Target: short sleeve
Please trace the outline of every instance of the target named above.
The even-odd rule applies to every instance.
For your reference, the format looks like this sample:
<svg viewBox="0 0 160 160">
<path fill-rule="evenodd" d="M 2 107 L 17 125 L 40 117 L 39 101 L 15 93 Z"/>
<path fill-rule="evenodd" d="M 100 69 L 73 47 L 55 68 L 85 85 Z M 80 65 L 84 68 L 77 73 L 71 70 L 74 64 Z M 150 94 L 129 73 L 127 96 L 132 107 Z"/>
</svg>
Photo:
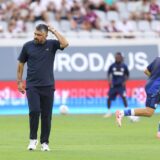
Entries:
<svg viewBox="0 0 160 160">
<path fill-rule="evenodd" d="M 62 50 L 65 49 L 60 47 L 60 42 L 57 40 L 53 40 L 53 44 L 54 48 Z"/>
<path fill-rule="evenodd" d="M 27 60 L 27 52 L 25 44 L 22 49 L 18 58 L 19 61 L 23 63 L 25 63 Z"/>
</svg>

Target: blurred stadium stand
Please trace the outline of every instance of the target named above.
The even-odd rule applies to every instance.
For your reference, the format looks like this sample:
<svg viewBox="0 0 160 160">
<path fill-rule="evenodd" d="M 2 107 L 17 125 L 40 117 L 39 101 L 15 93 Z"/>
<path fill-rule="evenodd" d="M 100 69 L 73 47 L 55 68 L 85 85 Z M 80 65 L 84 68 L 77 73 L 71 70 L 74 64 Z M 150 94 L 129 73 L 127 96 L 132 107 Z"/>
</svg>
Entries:
<svg viewBox="0 0 160 160">
<path fill-rule="evenodd" d="M 131 38 L 159 38 L 160 34 L 160 0 L 95 0 L 54 0 L 0 0 L 0 38 L 16 38 L 31 37 L 33 34 L 34 28 L 37 23 L 48 23 L 54 26 L 58 30 L 63 33 L 68 37 L 93 38 Z M 114 20 L 114 29 L 107 29 L 113 27 L 112 24 Z M 124 19 L 126 21 L 123 24 Z M 118 24 L 122 23 L 121 25 Z"/>
</svg>

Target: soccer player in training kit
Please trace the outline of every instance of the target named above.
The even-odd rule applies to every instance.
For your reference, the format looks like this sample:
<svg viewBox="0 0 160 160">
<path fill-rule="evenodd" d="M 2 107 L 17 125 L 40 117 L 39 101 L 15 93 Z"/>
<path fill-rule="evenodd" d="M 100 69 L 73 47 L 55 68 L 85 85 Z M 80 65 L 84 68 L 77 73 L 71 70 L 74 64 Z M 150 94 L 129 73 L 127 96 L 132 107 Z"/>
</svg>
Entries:
<svg viewBox="0 0 160 160">
<path fill-rule="evenodd" d="M 37 136 L 39 121 L 41 115 L 41 134 L 40 138 L 41 148 L 42 151 L 50 151 L 48 144 L 49 144 L 49 138 L 51 127 L 52 111 L 54 96 L 54 82 L 53 65 L 55 57 L 56 52 L 58 49 L 62 50 L 68 46 L 67 40 L 56 30 L 52 27 L 44 24 L 39 24 L 36 28 L 34 32 L 34 40 L 28 42 L 24 44 L 21 52 L 18 59 L 19 60 L 17 72 L 17 82 L 19 91 L 24 94 L 26 90 L 29 108 L 29 112 L 30 134 L 30 142 L 28 146 L 28 150 L 35 150 L 38 143 Z M 22 78 L 23 74 L 24 66 L 25 62 L 27 62 L 28 70 L 27 68 L 26 89 L 24 87 Z M 56 36 L 57 40 L 51 39 L 47 40 L 48 31 L 49 31 Z"/>
<path fill-rule="evenodd" d="M 124 106 L 127 108 L 126 91 L 126 81 L 129 77 L 129 71 L 127 66 L 123 61 L 123 57 L 121 53 L 119 52 L 117 52 L 115 56 L 115 62 L 109 67 L 108 74 L 108 78 L 110 89 L 109 88 L 109 93 L 107 101 L 108 113 L 103 116 L 106 117 L 110 117 L 111 115 L 110 109 L 111 107 L 111 101 L 115 99 L 117 95 L 120 95 L 123 101 Z"/>
<path fill-rule="evenodd" d="M 149 78 L 147 83 L 145 87 L 146 95 L 147 95 L 146 102 L 146 107 L 144 108 L 131 109 L 123 110 L 117 110 L 116 113 L 116 120 L 119 126 L 123 125 L 122 124 L 122 118 L 125 116 L 140 116 L 151 117 L 153 114 L 157 106 L 157 105 L 160 101 L 160 57 L 157 57 L 152 63 L 148 65 L 144 72 Z"/>
</svg>

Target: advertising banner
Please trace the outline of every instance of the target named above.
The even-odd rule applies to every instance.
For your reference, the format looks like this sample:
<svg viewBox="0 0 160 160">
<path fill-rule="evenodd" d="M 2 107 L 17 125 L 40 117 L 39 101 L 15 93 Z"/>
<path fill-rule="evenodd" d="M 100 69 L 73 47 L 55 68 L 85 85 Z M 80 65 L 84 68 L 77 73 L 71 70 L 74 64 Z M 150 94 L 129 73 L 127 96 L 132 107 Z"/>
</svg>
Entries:
<svg viewBox="0 0 160 160">
<path fill-rule="evenodd" d="M 120 52 L 122 53 L 124 57 L 124 61 L 127 65 L 131 73 L 130 76 L 131 79 L 144 79 L 145 77 L 144 73 L 143 72 L 151 61 L 159 55 L 158 50 L 158 46 L 154 45 L 123 45 L 119 46 L 117 45 L 115 46 L 94 46 L 90 47 L 86 46 L 82 47 L 70 47 L 66 49 L 60 53 L 56 55 L 55 68 L 55 75 L 56 79 L 61 80 L 65 79 L 70 80 L 97 80 L 106 79 L 106 72 L 107 72 L 110 65 L 115 61 L 115 57 L 114 56 L 116 52 Z"/>
<path fill-rule="evenodd" d="M 54 66 L 55 78 L 57 80 L 102 80 L 106 79 L 106 73 L 109 67 L 114 61 L 114 54 L 121 51 L 124 57 L 124 61 L 127 65 L 130 71 L 130 79 L 145 79 L 145 75 L 142 73 L 147 66 L 153 59 L 159 55 L 158 49 L 158 45 L 127 45 L 103 46 L 99 46 L 97 43 L 97 46 L 70 46 L 63 51 L 58 51 L 58 55 L 57 53 Z M 0 61 L 1 66 L 0 69 L 0 80 L 16 80 L 17 60 L 18 56 L 21 50 L 21 47 L 0 47 L 1 58 Z M 26 77 L 26 67 L 25 69 L 24 78 Z"/>
<path fill-rule="evenodd" d="M 107 97 L 109 88 L 108 87 L 108 82 L 104 80 L 95 80 L 97 81 L 92 80 L 86 81 L 56 81 L 56 85 L 55 98 L 53 113 L 58 114 L 59 112 L 59 107 L 62 105 L 67 105 L 69 109 L 69 113 L 76 114 L 91 114 L 104 113 L 107 111 L 106 104 Z M 14 81 L 7 81 L 9 82 L 2 81 L 4 82 L 0 82 L 0 114 L 27 114 L 28 112 L 28 107 L 27 102 L 26 95 L 18 92 L 16 82 Z M 127 91 L 126 93 L 129 107 L 144 107 L 145 105 L 146 96 L 144 88 L 144 86 L 146 82 L 145 80 L 131 80 L 127 82 Z M 113 100 L 111 111 L 115 113 L 115 110 L 119 108 L 120 109 L 124 108 L 124 107 L 120 98 L 119 96 L 114 102 Z M 157 111 L 159 111 L 158 108 Z"/>
</svg>

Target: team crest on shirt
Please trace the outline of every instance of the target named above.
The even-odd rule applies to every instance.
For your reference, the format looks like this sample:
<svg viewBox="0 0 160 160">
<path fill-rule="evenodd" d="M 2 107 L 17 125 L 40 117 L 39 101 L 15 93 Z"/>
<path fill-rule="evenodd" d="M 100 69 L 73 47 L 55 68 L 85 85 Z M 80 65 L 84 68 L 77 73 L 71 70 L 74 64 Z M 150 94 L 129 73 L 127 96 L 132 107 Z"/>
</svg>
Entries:
<svg viewBox="0 0 160 160">
<path fill-rule="evenodd" d="M 44 49 L 47 51 L 49 51 L 49 48 Z"/>
<path fill-rule="evenodd" d="M 113 67 L 113 75 L 118 76 L 123 76 L 124 74 L 124 68 L 120 67 L 122 68 L 119 68 Z"/>
</svg>

